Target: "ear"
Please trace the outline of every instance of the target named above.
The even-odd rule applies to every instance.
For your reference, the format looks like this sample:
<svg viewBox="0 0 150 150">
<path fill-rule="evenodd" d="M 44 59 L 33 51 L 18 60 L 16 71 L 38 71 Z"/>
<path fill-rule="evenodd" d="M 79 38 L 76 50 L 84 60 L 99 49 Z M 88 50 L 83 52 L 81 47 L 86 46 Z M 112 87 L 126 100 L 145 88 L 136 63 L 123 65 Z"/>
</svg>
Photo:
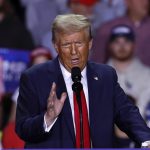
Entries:
<svg viewBox="0 0 150 150">
<path fill-rule="evenodd" d="M 53 43 L 55 49 L 58 54 L 58 45 L 55 43 L 57 42 Z"/>
</svg>

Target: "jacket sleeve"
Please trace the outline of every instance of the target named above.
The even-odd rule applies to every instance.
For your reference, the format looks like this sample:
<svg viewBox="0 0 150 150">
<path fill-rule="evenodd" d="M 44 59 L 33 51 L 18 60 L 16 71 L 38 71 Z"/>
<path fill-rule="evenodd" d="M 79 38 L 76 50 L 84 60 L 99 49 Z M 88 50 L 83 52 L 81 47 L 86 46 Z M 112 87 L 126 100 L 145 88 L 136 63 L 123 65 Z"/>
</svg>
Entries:
<svg viewBox="0 0 150 150">
<path fill-rule="evenodd" d="M 139 144 L 140 144 L 143 142 L 150 140 L 150 130 L 147 126 L 145 122 L 141 116 L 139 112 L 139 109 L 129 100 L 124 92 L 120 86 L 117 81 L 118 80 L 117 77 L 116 73 L 113 69 L 114 83 L 114 99 L 115 117 L 115 122 L 118 127 L 124 132 L 133 140 Z"/>
<path fill-rule="evenodd" d="M 19 95 L 17 103 L 16 122 L 16 132 L 19 136 L 22 139 L 27 142 L 36 142 L 44 140 L 47 136 L 49 134 L 45 132 L 44 129 L 43 125 L 44 121 L 44 112 L 41 112 L 40 109 L 39 105 L 38 97 L 36 93 L 36 90 L 31 80 L 27 74 L 28 73 L 23 73 L 20 80 Z"/>
</svg>

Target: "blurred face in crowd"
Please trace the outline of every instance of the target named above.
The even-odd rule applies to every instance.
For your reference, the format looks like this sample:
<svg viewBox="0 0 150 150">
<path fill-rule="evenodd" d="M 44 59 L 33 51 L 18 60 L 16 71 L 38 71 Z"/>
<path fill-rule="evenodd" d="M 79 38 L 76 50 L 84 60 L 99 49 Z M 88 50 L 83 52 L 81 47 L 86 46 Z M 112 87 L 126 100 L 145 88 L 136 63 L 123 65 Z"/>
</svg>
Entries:
<svg viewBox="0 0 150 150">
<path fill-rule="evenodd" d="M 143 17 L 147 15 L 148 15 L 149 9 L 149 0 L 126 0 L 127 6 L 129 10 L 129 13 L 133 13 L 139 16 Z"/>
<path fill-rule="evenodd" d="M 110 43 L 109 47 L 110 53 L 112 58 L 117 60 L 120 61 L 125 61 L 131 59 L 133 57 L 134 43 L 133 41 L 126 39 L 128 38 L 122 37 L 118 37 L 116 38 Z"/>
<path fill-rule="evenodd" d="M 78 2 L 70 2 L 70 5 L 69 5 L 72 12 L 76 14 L 80 14 L 85 16 L 89 18 L 93 15 L 93 4 L 92 6 L 88 6 L 80 3 Z"/>
<path fill-rule="evenodd" d="M 42 55 L 38 55 L 40 56 L 35 57 L 33 61 L 33 65 L 38 64 L 44 63 L 45 62 L 49 60 L 46 56 Z"/>
<path fill-rule="evenodd" d="M 68 71 L 70 72 L 72 67 L 78 67 L 82 70 L 83 70 L 86 64 L 88 59 L 89 51 L 92 45 L 92 40 L 90 40 L 88 35 L 87 34 L 86 30 L 83 30 L 81 31 L 68 34 L 60 34 L 60 32 L 54 44 L 55 48 L 57 51 L 61 62 Z"/>
<path fill-rule="evenodd" d="M 43 63 L 51 59 L 51 57 L 50 53 L 48 49 L 44 47 L 38 47 L 34 49 L 31 53 L 31 63 L 32 65 L 39 64 Z"/>
</svg>

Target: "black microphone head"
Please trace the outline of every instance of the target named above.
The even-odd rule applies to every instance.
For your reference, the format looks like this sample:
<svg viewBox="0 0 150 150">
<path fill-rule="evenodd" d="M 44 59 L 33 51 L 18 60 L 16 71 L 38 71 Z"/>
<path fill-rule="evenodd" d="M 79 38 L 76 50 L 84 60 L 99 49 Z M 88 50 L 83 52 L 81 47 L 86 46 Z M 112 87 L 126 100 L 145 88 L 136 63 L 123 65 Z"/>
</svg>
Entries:
<svg viewBox="0 0 150 150">
<path fill-rule="evenodd" d="M 75 82 L 80 82 L 81 80 L 81 71 L 79 67 L 73 67 L 71 70 L 71 77 L 74 83 Z"/>
</svg>

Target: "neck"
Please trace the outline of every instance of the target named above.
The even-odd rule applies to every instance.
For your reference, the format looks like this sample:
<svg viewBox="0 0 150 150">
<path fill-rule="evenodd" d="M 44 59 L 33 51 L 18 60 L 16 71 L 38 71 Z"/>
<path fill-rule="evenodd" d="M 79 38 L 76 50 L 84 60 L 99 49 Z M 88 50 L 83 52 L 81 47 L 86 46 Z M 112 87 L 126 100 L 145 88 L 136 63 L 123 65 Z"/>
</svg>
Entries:
<svg viewBox="0 0 150 150">
<path fill-rule="evenodd" d="M 118 70 L 120 72 L 124 72 L 129 66 L 132 62 L 133 59 L 132 58 L 124 61 L 120 61 L 116 59 L 112 59 L 113 64 L 117 71 Z"/>
</svg>

